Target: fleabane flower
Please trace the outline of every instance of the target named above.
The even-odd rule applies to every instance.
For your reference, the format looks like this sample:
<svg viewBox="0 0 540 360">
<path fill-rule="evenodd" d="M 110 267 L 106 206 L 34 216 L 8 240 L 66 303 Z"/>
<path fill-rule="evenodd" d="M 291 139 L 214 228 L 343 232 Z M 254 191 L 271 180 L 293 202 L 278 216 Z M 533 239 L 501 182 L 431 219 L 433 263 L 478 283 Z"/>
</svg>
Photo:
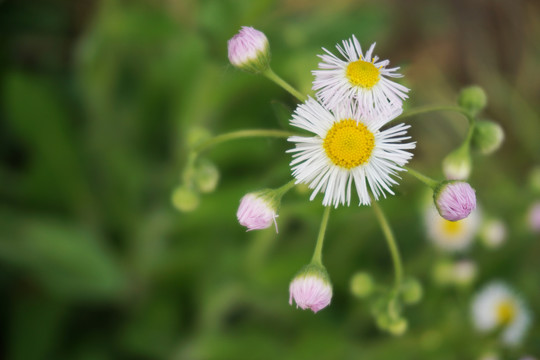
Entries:
<svg viewBox="0 0 540 360">
<path fill-rule="evenodd" d="M 231 64 L 243 70 L 256 73 L 263 72 L 269 68 L 270 56 L 269 45 L 268 40 L 264 33 L 251 27 L 243 26 L 239 32 L 232 38 L 228 42 L 228 56 Z"/>
<path fill-rule="evenodd" d="M 449 221 L 440 216 L 435 207 L 431 205 L 427 209 L 424 217 L 428 238 L 435 246 L 441 250 L 449 252 L 457 252 L 465 250 L 470 247 L 479 230 L 480 220 L 481 216 L 479 211 L 472 212 L 467 218 L 457 221 Z"/>
<path fill-rule="evenodd" d="M 323 60 L 319 65 L 319 69 L 312 72 L 315 77 L 312 89 L 318 91 L 317 96 L 329 109 L 335 109 L 341 102 L 353 100 L 357 102 L 358 106 L 367 112 L 378 114 L 386 112 L 391 112 L 397 108 L 401 109 L 403 100 L 407 98 L 408 88 L 388 79 L 403 77 L 397 71 L 400 67 L 388 68 L 389 60 L 379 60 L 378 56 L 372 54 L 376 43 L 372 44 L 365 54 L 362 50 L 360 44 L 354 35 L 349 39 L 343 41 L 342 45 L 335 46 L 343 58 L 337 56 L 324 48 L 325 54 L 318 56 Z"/>
<path fill-rule="evenodd" d="M 330 304 L 332 296 L 332 286 L 327 271 L 322 265 L 314 264 L 310 264 L 303 267 L 290 283 L 289 292 L 289 304 L 293 305 L 293 299 L 297 306 L 304 310 L 309 309 L 316 313 Z"/>
<path fill-rule="evenodd" d="M 498 282 L 492 282 L 479 291 L 475 297 L 472 304 L 472 316 L 474 324 L 478 331 L 483 332 L 489 332 L 495 330 L 501 330 L 501 338 L 502 342 L 508 345 L 516 345 L 520 343 L 530 324 L 530 316 L 529 312 L 521 298 L 514 293 L 509 287 L 502 283 Z"/>
<path fill-rule="evenodd" d="M 463 181 L 443 181 L 434 192 L 434 201 L 437 209 L 440 215 L 447 220 L 452 221 L 457 221 L 466 218 L 476 207 L 476 199 L 475 190 L 467 183 Z"/>
<path fill-rule="evenodd" d="M 275 220 L 277 216 L 277 207 L 270 194 L 270 190 L 246 194 L 243 198 L 242 197 L 237 213 L 238 220 L 241 225 L 247 227 L 248 231 L 268 228 L 274 223 L 277 231 L 277 224 Z"/>
<path fill-rule="evenodd" d="M 371 117 L 360 114 L 360 110 L 352 103 L 347 103 L 332 112 L 311 97 L 305 103 L 298 106 L 291 121 L 292 125 L 315 134 L 313 137 L 295 136 L 289 137 L 288 141 L 295 143 L 295 148 L 287 151 L 293 153 L 293 159 L 290 165 L 297 184 L 308 184 L 309 188 L 314 189 L 310 201 L 320 192 L 324 193 L 323 206 L 345 204 L 350 205 L 353 182 L 361 204 L 370 204 L 368 185 L 376 201 L 380 196 L 386 197 L 386 193 L 394 194 L 390 187 L 398 183 L 394 178 L 402 168 L 411 158 L 412 154 L 406 150 L 415 149 L 415 142 L 402 143 L 402 141 L 410 139 L 406 131 L 410 125 L 400 124 L 381 131 L 381 127 L 398 115 L 402 110 L 396 110 L 389 116 L 375 116 Z"/>
</svg>

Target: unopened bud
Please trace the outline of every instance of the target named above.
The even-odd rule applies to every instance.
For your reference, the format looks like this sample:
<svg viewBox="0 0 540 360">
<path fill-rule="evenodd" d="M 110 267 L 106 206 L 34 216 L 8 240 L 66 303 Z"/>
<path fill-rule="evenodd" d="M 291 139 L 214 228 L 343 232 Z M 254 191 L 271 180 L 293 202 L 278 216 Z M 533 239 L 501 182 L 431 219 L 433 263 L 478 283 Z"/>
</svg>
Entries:
<svg viewBox="0 0 540 360">
<path fill-rule="evenodd" d="M 185 186 L 179 186 L 173 191 L 172 196 L 172 202 L 175 208 L 180 211 L 185 212 L 190 212 L 194 210 L 198 207 L 200 202 L 198 193 L 192 190 Z"/>
<path fill-rule="evenodd" d="M 469 111 L 473 116 L 483 109 L 484 109 L 487 104 L 487 98 L 486 94 L 482 88 L 478 86 L 468 86 L 470 87 L 463 88 L 460 93 L 458 99 L 458 104 L 463 108 Z"/>
<path fill-rule="evenodd" d="M 367 273 L 363 272 L 359 272 L 354 274 L 350 282 L 350 287 L 352 294 L 360 298 L 365 298 L 369 296 L 373 293 L 374 287 L 373 278 Z"/>
<path fill-rule="evenodd" d="M 422 286 L 418 280 L 413 278 L 408 278 L 403 282 L 402 287 L 402 295 L 403 301 L 407 304 L 413 304 L 418 303 L 421 299 L 423 295 L 423 290 Z"/>
<path fill-rule="evenodd" d="M 208 193 L 214 191 L 217 186 L 219 179 L 219 171 L 215 165 L 211 162 L 207 160 L 200 160 L 196 167 L 195 172 L 195 183 L 200 192 L 204 193 Z"/>
<path fill-rule="evenodd" d="M 248 72 L 259 73 L 263 72 L 269 68 L 270 56 L 269 45 L 268 40 L 265 34 L 251 27 L 243 26 L 239 33 L 228 41 L 228 56 L 231 63 L 232 64 L 237 67 Z"/>
<path fill-rule="evenodd" d="M 468 146 L 460 146 L 445 157 L 442 162 L 443 172 L 446 178 L 450 180 L 466 180 L 469 176 L 471 172 L 472 167 L 472 163 Z"/>
<path fill-rule="evenodd" d="M 472 139 L 472 146 L 483 154 L 488 155 L 498 150 L 502 143 L 504 139 L 504 132 L 501 126 L 494 122 L 486 120 L 478 120 L 475 125 L 474 131 Z"/>
</svg>

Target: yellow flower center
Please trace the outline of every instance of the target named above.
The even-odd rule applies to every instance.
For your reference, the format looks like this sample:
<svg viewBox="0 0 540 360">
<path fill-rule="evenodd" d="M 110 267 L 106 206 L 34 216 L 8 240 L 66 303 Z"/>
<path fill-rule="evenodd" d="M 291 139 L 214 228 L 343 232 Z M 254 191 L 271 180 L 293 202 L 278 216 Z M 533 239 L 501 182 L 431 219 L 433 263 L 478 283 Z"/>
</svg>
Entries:
<svg viewBox="0 0 540 360">
<path fill-rule="evenodd" d="M 507 325 L 512 322 L 516 315 L 516 309 L 515 305 L 512 301 L 508 300 L 505 300 L 499 304 L 497 308 L 496 313 L 497 320 L 499 324 L 504 326 Z"/>
<path fill-rule="evenodd" d="M 445 219 L 441 220 L 443 221 L 442 227 L 444 232 L 445 233 L 449 235 L 456 235 L 460 233 L 462 231 L 463 225 L 460 221 L 450 221 Z"/>
<path fill-rule="evenodd" d="M 368 89 L 370 89 L 379 82 L 379 78 L 380 72 L 378 68 L 371 62 L 360 60 L 349 63 L 346 70 L 346 75 L 350 83 L 353 85 Z"/>
<path fill-rule="evenodd" d="M 350 169 L 365 163 L 369 160 L 370 156 L 375 145 L 375 138 L 372 132 L 368 130 L 365 125 L 352 119 L 345 119 L 334 124 L 327 134 L 324 140 L 323 145 L 327 155 L 335 165 L 348 169 Z"/>
</svg>

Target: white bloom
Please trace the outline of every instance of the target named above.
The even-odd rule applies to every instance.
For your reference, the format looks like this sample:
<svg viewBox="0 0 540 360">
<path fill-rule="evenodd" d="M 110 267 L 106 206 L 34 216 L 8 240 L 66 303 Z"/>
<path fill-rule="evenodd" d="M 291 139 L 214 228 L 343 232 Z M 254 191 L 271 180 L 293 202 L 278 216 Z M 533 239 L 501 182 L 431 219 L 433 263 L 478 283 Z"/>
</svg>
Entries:
<svg viewBox="0 0 540 360">
<path fill-rule="evenodd" d="M 499 248 L 505 241 L 507 237 L 507 229 L 505 224 L 502 220 L 492 219 L 484 222 L 480 233 L 482 242 L 485 246 L 492 249 Z"/>
<path fill-rule="evenodd" d="M 425 223 L 428 237 L 436 246 L 442 250 L 453 252 L 467 249 L 471 244 L 478 231 L 481 216 L 479 210 L 473 211 L 467 218 L 457 221 L 449 221 L 440 216 L 434 205 L 427 207 L 425 215 Z"/>
<path fill-rule="evenodd" d="M 476 328 L 481 332 L 489 332 L 498 329 L 502 329 L 501 338 L 504 344 L 511 345 L 515 345 L 519 343 L 523 337 L 530 323 L 530 315 L 522 300 L 511 290 L 505 284 L 498 282 L 494 282 L 485 286 L 475 297 L 472 304 L 472 317 Z"/>
<path fill-rule="evenodd" d="M 353 100 L 357 101 L 360 108 L 369 113 L 390 113 L 396 108 L 401 109 L 403 100 L 407 98 L 406 94 L 409 89 L 388 79 L 403 77 L 396 72 L 400 67 L 386 68 L 389 64 L 388 60 L 379 60 L 378 56 L 372 55 L 376 43 L 372 44 L 368 51 L 364 54 L 358 41 L 353 34 L 352 39 L 342 41 L 344 46 L 336 45 L 337 50 L 345 59 L 339 58 L 323 47 L 326 54 L 319 55 L 322 61 L 319 65 L 319 70 L 312 71 L 315 78 L 312 89 L 318 91 L 317 96 L 325 105 L 331 109 L 337 108 L 341 102 Z"/>
<path fill-rule="evenodd" d="M 296 147 L 288 151 L 294 153 L 291 164 L 296 183 L 307 183 L 310 189 L 314 189 L 310 201 L 320 192 L 325 193 L 323 201 L 324 206 L 344 204 L 350 205 L 352 184 L 354 183 L 361 204 L 370 204 L 369 187 L 376 200 L 381 196 L 386 197 L 386 193 L 394 194 L 390 187 L 398 182 L 394 179 L 413 155 L 406 150 L 415 149 L 415 142 L 400 143 L 410 138 L 405 131 L 411 126 L 402 124 L 380 131 L 382 126 L 399 114 L 401 110 L 397 110 L 389 117 L 370 117 L 362 116 L 354 104 L 348 103 L 332 112 L 310 97 L 305 103 L 298 106 L 291 121 L 292 125 L 314 133 L 313 137 L 292 136 L 287 140 L 296 143 Z"/>
</svg>

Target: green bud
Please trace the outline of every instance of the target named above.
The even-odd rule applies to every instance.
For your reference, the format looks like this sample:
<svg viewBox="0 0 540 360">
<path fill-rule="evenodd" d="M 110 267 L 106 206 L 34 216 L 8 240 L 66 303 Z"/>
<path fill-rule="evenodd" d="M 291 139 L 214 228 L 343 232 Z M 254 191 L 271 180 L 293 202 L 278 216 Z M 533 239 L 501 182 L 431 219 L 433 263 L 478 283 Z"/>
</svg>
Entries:
<svg viewBox="0 0 540 360">
<path fill-rule="evenodd" d="M 195 169 L 195 183 L 199 191 L 203 193 L 208 193 L 213 191 L 216 189 L 219 179 L 219 171 L 215 165 L 211 162 L 207 160 L 203 159 L 200 160 Z"/>
<path fill-rule="evenodd" d="M 486 120 L 480 120 L 476 122 L 473 134 L 472 140 L 472 144 L 473 148 L 478 150 L 481 154 L 488 155 L 496 151 L 501 145 L 504 139 L 504 132 L 501 126 L 494 122 Z"/>
<path fill-rule="evenodd" d="M 200 202 L 198 193 L 192 190 L 185 186 L 179 186 L 173 191 L 172 196 L 172 203 L 174 207 L 178 210 L 182 212 L 190 212 L 194 210 L 198 207 Z"/>
<path fill-rule="evenodd" d="M 400 336 L 404 334 L 407 331 L 408 327 L 408 323 L 406 319 L 402 318 L 401 318 L 396 321 L 393 322 L 388 325 L 387 329 L 392 335 L 396 336 Z"/>
<path fill-rule="evenodd" d="M 477 86 L 468 86 L 470 87 L 463 88 L 460 93 L 458 99 L 458 104 L 463 108 L 467 110 L 474 116 L 480 111 L 486 107 L 487 103 L 487 97 L 484 91 L 481 87 Z"/>
<path fill-rule="evenodd" d="M 418 303 L 421 299 L 423 295 L 423 290 L 422 286 L 418 280 L 413 278 L 408 278 L 403 282 L 402 287 L 402 295 L 403 301 L 407 304 L 414 304 Z"/>
<path fill-rule="evenodd" d="M 192 126 L 187 132 L 186 138 L 185 140 L 188 148 L 191 149 L 196 146 L 208 140 L 212 137 L 211 133 L 205 128 L 197 126 Z"/>
<path fill-rule="evenodd" d="M 450 153 L 443 159 L 442 166 L 444 174 L 447 179 L 456 180 L 466 180 L 469 176 L 471 172 L 472 167 L 472 163 L 468 146 L 463 146 L 463 145 Z"/>
<path fill-rule="evenodd" d="M 354 274 L 350 282 L 350 289 L 352 294 L 360 298 L 365 298 L 369 296 L 373 293 L 374 287 L 373 278 L 367 273 L 363 272 L 359 272 Z"/>
</svg>

